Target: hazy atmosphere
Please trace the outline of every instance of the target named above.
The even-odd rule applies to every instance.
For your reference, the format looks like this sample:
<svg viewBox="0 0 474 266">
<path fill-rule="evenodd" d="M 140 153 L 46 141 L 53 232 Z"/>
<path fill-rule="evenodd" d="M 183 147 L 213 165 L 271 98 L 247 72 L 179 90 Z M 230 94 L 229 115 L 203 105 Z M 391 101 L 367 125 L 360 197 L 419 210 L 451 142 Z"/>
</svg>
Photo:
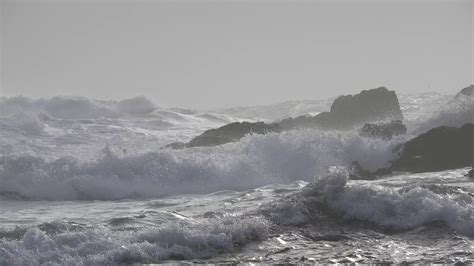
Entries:
<svg viewBox="0 0 474 266">
<path fill-rule="evenodd" d="M 2 0 L 2 58 L 1 95 L 13 96 L 48 97 L 59 95 L 72 95 L 103 99 L 120 99 L 143 94 L 160 105 L 199 108 L 267 104 L 293 99 L 322 99 L 382 86 L 402 92 L 441 91 L 451 93 L 472 83 L 472 35 L 472 0 L 438 1 L 204 1 L 90 1 Z"/>
<path fill-rule="evenodd" d="M 1 0 L 0 179 L 0 265 L 309 265 L 474 265 L 474 163 L 473 0 L 241 0 L 162 0 Z"/>
</svg>

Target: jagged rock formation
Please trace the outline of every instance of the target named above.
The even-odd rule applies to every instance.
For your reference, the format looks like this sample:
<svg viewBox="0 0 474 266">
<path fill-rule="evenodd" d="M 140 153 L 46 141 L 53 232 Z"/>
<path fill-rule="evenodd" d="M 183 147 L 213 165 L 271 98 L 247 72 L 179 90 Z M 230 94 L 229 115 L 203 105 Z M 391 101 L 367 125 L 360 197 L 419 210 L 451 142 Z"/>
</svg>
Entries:
<svg viewBox="0 0 474 266">
<path fill-rule="evenodd" d="M 364 137 L 380 139 L 387 140 L 391 140 L 395 136 L 406 134 L 407 128 L 403 123 L 403 122 L 399 120 L 395 120 L 388 123 L 367 123 L 360 129 L 359 134 Z"/>
<path fill-rule="evenodd" d="M 173 148 L 180 148 L 218 145 L 236 141 L 248 134 L 265 134 L 271 132 L 277 132 L 305 127 L 314 128 L 343 130 L 350 129 L 368 122 L 383 121 L 402 120 L 403 116 L 401 112 L 398 99 L 394 91 L 390 91 L 384 87 L 374 89 L 365 90 L 358 94 L 354 95 L 341 96 L 334 101 L 329 112 L 321 113 L 315 116 L 302 116 L 294 118 L 288 118 L 278 122 L 269 124 L 261 122 L 252 123 L 250 122 L 232 123 L 216 129 L 209 130 L 191 140 L 189 143 L 172 143 L 164 147 Z"/>
<path fill-rule="evenodd" d="M 459 128 L 442 126 L 431 130 L 407 142 L 403 145 L 399 147 L 400 157 L 392 163 L 390 170 L 399 171 L 422 172 L 439 171 L 467 167 L 472 165 L 474 153 L 474 124 L 468 123 Z"/>
</svg>

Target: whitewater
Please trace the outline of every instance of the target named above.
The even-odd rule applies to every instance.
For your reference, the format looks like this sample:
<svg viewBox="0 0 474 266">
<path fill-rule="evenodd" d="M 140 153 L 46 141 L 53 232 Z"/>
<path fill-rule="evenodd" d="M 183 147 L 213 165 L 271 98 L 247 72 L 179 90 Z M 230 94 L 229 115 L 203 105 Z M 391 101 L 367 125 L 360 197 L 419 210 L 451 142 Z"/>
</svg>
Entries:
<svg viewBox="0 0 474 266">
<path fill-rule="evenodd" d="M 474 122 L 474 103 L 472 97 L 453 101 L 453 96 L 436 93 L 398 95 L 408 131 L 406 135 L 398 136 L 388 141 L 361 137 L 356 131 L 322 131 L 314 129 L 301 129 L 263 135 L 248 135 L 239 141 L 218 146 L 173 150 L 164 146 L 173 142 L 185 142 L 207 130 L 238 121 L 274 121 L 285 117 L 319 113 L 328 110 L 332 100 L 290 101 L 274 105 L 208 110 L 193 110 L 158 106 L 143 96 L 119 101 L 106 101 L 75 97 L 56 97 L 48 99 L 32 99 L 24 97 L 0 98 L 0 265 L 86 265 L 136 263 L 167 263 L 185 261 L 200 263 L 232 263 L 245 262 L 268 263 L 375 263 L 380 262 L 403 263 L 474 263 L 474 182 L 465 176 L 467 168 L 427 173 L 395 173 L 373 181 L 349 180 L 347 169 L 351 162 L 358 161 L 363 168 L 373 170 L 387 166 L 397 156 L 392 151 L 400 144 L 432 128 L 440 126 L 458 126 Z"/>
</svg>

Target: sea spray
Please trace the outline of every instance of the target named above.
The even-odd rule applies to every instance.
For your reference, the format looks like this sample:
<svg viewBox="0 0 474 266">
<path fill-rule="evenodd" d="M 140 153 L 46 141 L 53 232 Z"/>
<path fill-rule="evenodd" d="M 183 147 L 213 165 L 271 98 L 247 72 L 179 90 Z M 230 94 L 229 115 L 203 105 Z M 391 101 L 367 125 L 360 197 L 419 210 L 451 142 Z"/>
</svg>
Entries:
<svg viewBox="0 0 474 266">
<path fill-rule="evenodd" d="M 298 180 L 311 181 L 316 173 L 325 173 L 328 167 L 335 164 L 348 165 L 356 159 L 364 168 L 373 169 L 385 166 L 394 155 L 391 150 L 402 140 L 398 138 L 388 142 L 363 138 L 353 132 L 326 132 L 314 130 L 298 130 L 279 134 L 257 135 L 246 136 L 241 142 L 215 147 L 196 148 L 178 151 L 174 150 L 165 150 L 137 155 L 113 154 L 109 147 L 100 159 L 94 162 L 83 162 L 71 156 L 50 161 L 37 156 L 0 156 L 0 194 L 16 194 L 26 198 L 52 200 L 96 199 L 100 200 L 130 198 L 145 198 L 186 193 L 205 193 L 227 189 L 238 190 L 253 188 L 274 183 L 283 183 Z"/>
</svg>

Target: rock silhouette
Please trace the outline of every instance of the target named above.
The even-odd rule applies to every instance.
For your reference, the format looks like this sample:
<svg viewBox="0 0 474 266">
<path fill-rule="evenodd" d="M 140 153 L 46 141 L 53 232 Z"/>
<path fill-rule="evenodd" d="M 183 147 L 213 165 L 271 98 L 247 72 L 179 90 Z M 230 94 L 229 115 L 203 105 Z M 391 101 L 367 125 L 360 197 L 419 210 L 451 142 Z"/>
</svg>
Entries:
<svg viewBox="0 0 474 266">
<path fill-rule="evenodd" d="M 438 171 L 453 169 L 471 166 L 473 161 L 474 145 L 474 124 L 468 123 L 459 128 L 444 126 L 432 129 L 407 142 L 398 148 L 398 152 L 400 153 L 400 157 L 392 163 L 390 170 L 397 171 L 423 172 Z"/>
<path fill-rule="evenodd" d="M 207 130 L 202 134 L 192 139 L 187 145 L 187 147 L 210 146 L 218 145 L 236 141 L 248 134 L 265 134 L 271 132 L 280 132 L 280 125 L 276 123 L 272 124 L 268 124 L 263 122 L 249 123 L 251 122 L 236 122 L 221 127 L 216 129 Z"/>
<path fill-rule="evenodd" d="M 398 99 L 395 92 L 391 91 L 384 87 L 380 87 L 369 90 L 365 90 L 358 94 L 352 95 L 341 96 L 336 99 L 331 106 L 330 111 L 321 113 L 313 117 L 307 116 L 301 116 L 294 118 L 288 118 L 281 121 L 280 124 L 283 129 L 289 129 L 303 127 L 316 127 L 326 129 L 342 129 L 340 130 L 350 129 L 368 122 L 383 121 L 403 120 L 403 116 L 400 107 Z"/>
<path fill-rule="evenodd" d="M 402 120 L 403 116 L 400 108 L 398 99 L 394 91 L 390 91 L 384 87 L 380 87 L 375 89 L 365 90 L 358 94 L 338 97 L 333 103 L 329 112 L 324 112 L 314 116 L 301 116 L 294 118 L 283 119 L 282 121 L 273 123 L 255 122 L 238 122 L 229 124 L 216 129 L 207 130 L 202 134 L 194 138 L 188 143 L 172 143 L 164 146 L 170 148 L 180 148 L 204 146 L 214 146 L 236 141 L 248 134 L 266 134 L 270 132 L 279 132 L 299 128 L 315 128 L 335 130 L 348 130 L 368 122 L 383 121 Z"/>
</svg>

